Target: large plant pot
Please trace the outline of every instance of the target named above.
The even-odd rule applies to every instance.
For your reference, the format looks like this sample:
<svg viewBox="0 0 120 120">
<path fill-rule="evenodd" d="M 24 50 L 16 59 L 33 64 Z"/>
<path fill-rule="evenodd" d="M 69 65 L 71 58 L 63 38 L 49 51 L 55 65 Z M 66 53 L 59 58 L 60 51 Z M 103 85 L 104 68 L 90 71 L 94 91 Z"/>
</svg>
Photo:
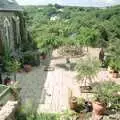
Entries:
<svg viewBox="0 0 120 120">
<path fill-rule="evenodd" d="M 78 108 L 77 98 L 75 97 L 70 97 L 69 100 L 70 109 L 72 110 L 76 110 L 77 106 Z"/>
<path fill-rule="evenodd" d="M 44 60 L 45 58 L 46 60 L 46 54 L 43 54 L 39 57 Z"/>
<path fill-rule="evenodd" d="M 8 77 L 7 76 L 4 80 L 4 85 L 9 85 L 11 83 L 11 79 Z"/>
<path fill-rule="evenodd" d="M 106 110 L 106 104 L 98 102 L 99 101 L 95 101 L 92 103 L 93 109 L 94 114 L 99 115 L 104 115 L 104 114 Z"/>
<path fill-rule="evenodd" d="M 4 80 L 4 85 L 13 85 L 15 82 L 15 80 L 7 79 Z"/>
<path fill-rule="evenodd" d="M 26 65 L 28 64 L 24 65 L 24 71 L 26 72 L 30 72 L 32 70 L 32 66 L 30 65 Z"/>
<path fill-rule="evenodd" d="M 119 77 L 119 73 L 117 72 L 113 72 L 112 75 L 113 78 L 118 78 Z"/>
</svg>

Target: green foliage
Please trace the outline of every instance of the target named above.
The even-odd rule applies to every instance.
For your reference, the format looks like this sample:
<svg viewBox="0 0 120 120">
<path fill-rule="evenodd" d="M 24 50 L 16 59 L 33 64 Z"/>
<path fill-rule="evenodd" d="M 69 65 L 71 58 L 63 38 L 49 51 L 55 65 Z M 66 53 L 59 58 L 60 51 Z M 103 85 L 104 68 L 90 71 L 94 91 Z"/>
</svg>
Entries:
<svg viewBox="0 0 120 120">
<path fill-rule="evenodd" d="M 90 46 L 95 46 L 96 45 L 97 37 L 99 37 L 99 31 L 97 30 L 86 27 L 81 27 L 80 29 L 80 33 L 78 37 L 78 43 L 81 44 L 89 46 L 92 45 Z"/>
<path fill-rule="evenodd" d="M 119 58 L 115 58 L 114 60 L 112 57 L 109 63 L 109 66 L 116 72 L 118 72 L 120 69 L 120 59 Z"/>
<path fill-rule="evenodd" d="M 120 39 L 116 38 L 115 39 L 111 39 L 109 43 L 108 52 L 111 56 L 116 57 L 118 57 L 120 54 L 120 49 L 119 45 L 120 43 Z"/>
<path fill-rule="evenodd" d="M 120 39 L 115 38 L 113 41 L 113 39 L 109 42 L 108 51 L 109 55 L 111 56 L 109 64 L 110 68 L 111 67 L 116 71 L 120 70 L 120 49 L 119 45 L 120 43 Z"/>
<path fill-rule="evenodd" d="M 79 79 L 83 80 L 84 78 L 87 79 L 91 80 L 94 79 L 94 78 L 98 72 L 99 70 L 99 65 L 100 65 L 97 59 L 95 58 L 91 59 L 93 58 L 86 58 L 88 59 L 81 60 L 78 62 L 75 68 L 78 74 L 78 80 L 81 80 Z"/>
<path fill-rule="evenodd" d="M 18 70 L 19 70 L 21 64 L 20 63 L 20 62 L 15 59 L 13 59 L 11 60 L 5 61 L 5 69 L 8 70 L 6 71 L 10 73 L 15 72 Z"/>
<path fill-rule="evenodd" d="M 81 97 L 78 97 L 77 99 L 79 107 L 79 110 L 82 111 L 85 109 L 85 99 Z"/>
<path fill-rule="evenodd" d="M 95 100 L 99 100 L 101 102 L 109 104 L 108 105 L 108 107 L 116 107 L 117 104 L 117 107 L 120 101 L 120 95 L 117 95 L 117 94 L 120 90 L 120 85 L 117 84 L 113 82 L 107 81 L 108 82 L 95 83 L 92 85 L 93 89 L 93 90 L 95 93 Z M 120 109 L 120 105 L 119 108 L 116 109 Z"/>
<path fill-rule="evenodd" d="M 115 41 L 112 43 L 116 43 L 116 39 L 120 39 L 120 11 L 120 6 L 116 6 L 107 8 L 106 9 L 92 8 L 72 7 L 65 6 L 65 7 L 55 4 L 56 5 L 41 6 L 25 7 L 25 16 L 27 23 L 28 28 L 30 31 L 37 45 L 42 51 L 47 52 L 52 48 L 53 49 L 60 47 L 58 46 L 67 45 L 82 45 L 96 47 L 105 47 L 105 48 L 110 46 L 109 43 L 111 43 L 111 40 Z M 54 21 L 51 21 L 50 17 L 54 16 L 61 18 Z"/>
<path fill-rule="evenodd" d="M 62 114 L 62 118 L 65 120 L 70 120 L 72 117 L 77 115 L 77 113 L 71 110 L 65 110 Z"/>
<path fill-rule="evenodd" d="M 0 93 L 4 91 L 6 88 L 6 86 L 2 85 L 0 85 Z"/>
<path fill-rule="evenodd" d="M 22 105 L 18 112 L 16 114 L 16 120 L 60 120 L 60 115 L 58 114 L 46 113 L 42 113 L 38 114 L 34 108 L 35 108 L 31 101 L 28 101 L 27 104 Z"/>
</svg>

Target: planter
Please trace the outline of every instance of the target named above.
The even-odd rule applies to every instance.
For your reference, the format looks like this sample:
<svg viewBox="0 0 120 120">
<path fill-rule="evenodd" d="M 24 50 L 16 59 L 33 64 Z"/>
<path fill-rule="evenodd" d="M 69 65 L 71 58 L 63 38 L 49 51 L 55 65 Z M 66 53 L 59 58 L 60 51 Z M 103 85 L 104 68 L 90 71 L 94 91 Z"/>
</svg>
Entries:
<svg viewBox="0 0 120 120">
<path fill-rule="evenodd" d="M 12 80 L 8 77 L 7 76 L 4 80 L 4 85 L 9 85 L 11 81 Z"/>
<path fill-rule="evenodd" d="M 113 78 L 118 78 L 119 77 L 119 73 L 117 72 L 113 72 L 112 75 Z"/>
<path fill-rule="evenodd" d="M 104 114 L 106 110 L 106 104 L 98 102 L 99 101 L 96 101 L 92 103 L 93 109 L 93 113 L 94 111 L 95 115 L 104 115 Z"/>
<path fill-rule="evenodd" d="M 30 72 L 32 70 L 32 66 L 30 65 L 26 65 L 28 64 L 24 65 L 24 71 L 26 72 Z"/>
<path fill-rule="evenodd" d="M 46 60 L 46 54 L 43 54 L 39 57 L 44 60 L 45 58 Z"/>
<path fill-rule="evenodd" d="M 77 99 L 77 97 L 70 97 L 69 100 L 70 109 L 72 110 L 76 110 L 78 106 Z"/>
<path fill-rule="evenodd" d="M 15 82 L 15 80 L 8 80 L 10 79 L 4 81 L 4 85 L 13 85 Z"/>
<path fill-rule="evenodd" d="M 90 86 L 80 86 L 80 89 L 81 93 L 91 93 L 92 87 Z"/>
</svg>

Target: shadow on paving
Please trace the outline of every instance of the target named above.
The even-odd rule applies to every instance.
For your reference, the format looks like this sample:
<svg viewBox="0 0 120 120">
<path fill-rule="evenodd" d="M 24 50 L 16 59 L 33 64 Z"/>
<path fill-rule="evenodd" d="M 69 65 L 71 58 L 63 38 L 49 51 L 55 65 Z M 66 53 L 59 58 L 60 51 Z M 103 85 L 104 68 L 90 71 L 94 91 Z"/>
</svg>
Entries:
<svg viewBox="0 0 120 120">
<path fill-rule="evenodd" d="M 33 67 L 32 71 L 28 73 L 21 73 L 17 74 L 17 80 L 19 81 L 20 85 L 21 89 L 22 87 L 20 95 L 21 97 L 21 102 L 24 106 L 25 103 L 25 105 L 29 104 L 27 105 L 32 104 L 34 107 L 34 109 L 37 109 L 38 105 L 41 104 L 40 101 L 42 96 L 42 92 L 44 87 L 44 85 L 46 81 L 48 72 L 46 71 L 44 71 L 44 67 L 47 66 L 49 66 L 51 60 L 51 56 L 52 52 L 46 59 L 41 61 L 41 65 L 37 67 Z M 42 103 L 44 100 L 43 98 Z"/>
</svg>

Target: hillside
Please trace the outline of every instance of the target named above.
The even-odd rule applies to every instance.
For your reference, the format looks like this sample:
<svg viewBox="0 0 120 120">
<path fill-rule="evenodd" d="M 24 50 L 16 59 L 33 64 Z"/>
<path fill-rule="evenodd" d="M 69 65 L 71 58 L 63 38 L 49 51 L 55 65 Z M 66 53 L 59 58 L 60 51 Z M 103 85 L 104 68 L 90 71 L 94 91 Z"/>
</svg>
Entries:
<svg viewBox="0 0 120 120">
<path fill-rule="evenodd" d="M 55 4 L 56 5 L 40 6 L 34 6 L 28 7 L 30 6 L 25 7 L 25 17 L 27 21 L 28 29 L 31 32 L 34 39 L 38 44 L 38 48 L 39 46 L 40 48 L 46 44 L 50 48 L 49 43 L 54 40 L 54 45 L 57 47 L 62 44 L 70 43 L 71 44 L 75 44 L 76 42 L 80 44 L 85 44 L 90 45 L 94 47 L 100 47 L 104 45 L 106 47 L 108 41 L 116 39 L 120 39 L 120 6 L 115 6 L 102 9 L 98 8 L 90 8 L 63 6 L 62 6 Z M 43 42 L 44 39 L 44 44 Z"/>
</svg>

